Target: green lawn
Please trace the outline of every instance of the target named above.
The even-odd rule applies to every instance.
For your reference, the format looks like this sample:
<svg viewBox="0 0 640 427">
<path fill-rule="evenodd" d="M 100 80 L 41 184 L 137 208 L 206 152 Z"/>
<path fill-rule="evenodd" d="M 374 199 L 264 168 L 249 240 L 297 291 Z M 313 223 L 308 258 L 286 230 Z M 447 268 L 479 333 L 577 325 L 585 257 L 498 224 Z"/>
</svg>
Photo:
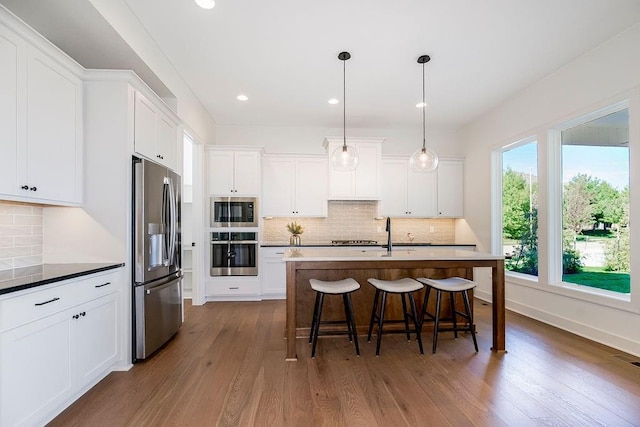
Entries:
<svg viewBox="0 0 640 427">
<path fill-rule="evenodd" d="M 600 267 L 584 267 L 583 272 L 575 274 L 563 274 L 563 281 L 580 285 L 588 286 L 596 288 L 608 290 L 621 293 L 630 293 L 630 273 L 609 272 Z"/>
</svg>

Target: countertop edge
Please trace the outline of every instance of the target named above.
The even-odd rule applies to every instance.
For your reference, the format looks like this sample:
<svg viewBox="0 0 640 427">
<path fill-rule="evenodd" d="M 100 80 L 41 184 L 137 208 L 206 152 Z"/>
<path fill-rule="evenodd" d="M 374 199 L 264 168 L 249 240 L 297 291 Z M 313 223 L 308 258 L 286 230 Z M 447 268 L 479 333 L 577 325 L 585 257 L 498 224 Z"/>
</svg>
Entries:
<svg viewBox="0 0 640 427">
<path fill-rule="evenodd" d="M 0 295 L 4 295 L 49 284 L 80 277 L 101 272 L 124 267 L 125 263 L 105 263 L 105 265 L 100 267 L 94 267 L 80 271 L 40 280 L 35 282 L 28 283 L 17 285 L 7 288 L 0 288 Z"/>
<path fill-rule="evenodd" d="M 294 247 L 332 247 L 336 248 L 341 247 L 361 247 L 376 248 L 374 247 L 382 248 L 386 248 L 386 245 L 345 245 L 319 244 L 304 244 L 297 246 L 292 246 L 288 244 L 260 243 L 260 247 L 287 247 L 285 248 Z M 437 243 L 392 243 L 393 246 L 402 247 L 409 247 L 413 246 L 420 247 L 440 247 L 444 246 L 461 247 L 476 247 L 477 245 L 472 243 L 466 244 Z"/>
</svg>

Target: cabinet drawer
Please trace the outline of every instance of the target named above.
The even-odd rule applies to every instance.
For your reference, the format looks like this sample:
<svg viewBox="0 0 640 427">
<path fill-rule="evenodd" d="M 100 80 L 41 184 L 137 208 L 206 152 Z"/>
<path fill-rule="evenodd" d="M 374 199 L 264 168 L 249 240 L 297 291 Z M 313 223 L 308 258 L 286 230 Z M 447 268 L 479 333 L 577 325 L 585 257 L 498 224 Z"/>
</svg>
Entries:
<svg viewBox="0 0 640 427">
<path fill-rule="evenodd" d="M 77 304 L 78 300 L 76 289 L 76 282 L 64 285 L 58 286 L 21 295 L 2 301 L 1 305 L 2 317 L 2 330 L 6 330 L 47 316 L 69 308 Z"/>
<path fill-rule="evenodd" d="M 258 296 L 260 293 L 260 285 L 259 281 L 243 282 L 227 281 L 222 281 L 218 282 L 206 283 L 206 295 L 217 296 L 231 296 L 235 295 L 242 296 Z"/>
<path fill-rule="evenodd" d="M 80 303 L 92 300 L 114 292 L 118 290 L 117 285 L 119 283 L 118 278 L 118 273 L 111 273 L 92 277 L 82 280 L 77 283 L 77 288 L 78 302 Z"/>
</svg>

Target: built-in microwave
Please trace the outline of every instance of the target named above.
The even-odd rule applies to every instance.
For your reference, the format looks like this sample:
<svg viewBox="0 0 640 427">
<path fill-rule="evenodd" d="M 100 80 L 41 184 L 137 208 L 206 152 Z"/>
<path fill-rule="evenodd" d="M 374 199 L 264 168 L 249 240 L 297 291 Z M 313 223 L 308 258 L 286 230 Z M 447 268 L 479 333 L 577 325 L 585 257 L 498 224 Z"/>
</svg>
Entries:
<svg viewBox="0 0 640 427">
<path fill-rule="evenodd" d="M 211 197 L 210 201 L 211 227 L 258 227 L 257 199 L 249 197 L 245 198 L 239 197 Z"/>
</svg>

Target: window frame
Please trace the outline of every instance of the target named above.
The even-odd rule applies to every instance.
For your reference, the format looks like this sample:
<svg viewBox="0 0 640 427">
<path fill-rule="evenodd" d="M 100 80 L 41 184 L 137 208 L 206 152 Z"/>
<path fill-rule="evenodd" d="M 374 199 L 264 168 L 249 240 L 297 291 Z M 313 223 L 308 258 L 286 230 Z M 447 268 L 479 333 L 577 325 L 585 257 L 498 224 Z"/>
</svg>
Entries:
<svg viewBox="0 0 640 427">
<path fill-rule="evenodd" d="M 640 138 L 640 87 L 636 87 L 631 90 L 592 106 L 532 129 L 525 134 L 509 139 L 498 145 L 491 151 L 492 183 L 492 252 L 497 255 L 502 254 L 502 155 L 505 150 L 511 149 L 516 145 L 536 141 L 538 145 L 538 243 L 539 250 L 538 269 L 538 277 L 504 270 L 507 282 L 533 288 L 540 291 L 572 298 L 633 313 L 640 314 L 640 289 L 637 284 L 640 277 L 640 263 L 631 263 L 630 275 L 631 279 L 630 294 L 625 294 L 563 282 L 562 277 L 562 182 L 561 131 L 626 108 L 629 110 L 629 167 L 630 215 L 632 219 L 635 212 L 640 212 L 640 201 L 636 195 L 640 190 L 640 185 L 633 183 L 640 183 L 640 150 L 636 147 Z M 631 227 L 630 234 L 631 255 L 632 259 L 640 242 L 640 227 Z"/>
</svg>

